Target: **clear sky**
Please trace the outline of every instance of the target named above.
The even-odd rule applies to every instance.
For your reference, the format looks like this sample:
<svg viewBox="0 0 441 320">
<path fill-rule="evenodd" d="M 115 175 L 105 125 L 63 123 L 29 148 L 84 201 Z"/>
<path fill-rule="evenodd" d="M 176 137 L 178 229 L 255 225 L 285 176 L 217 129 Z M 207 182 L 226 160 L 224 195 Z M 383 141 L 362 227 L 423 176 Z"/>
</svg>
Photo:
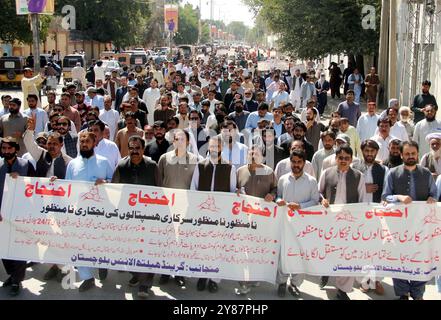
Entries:
<svg viewBox="0 0 441 320">
<path fill-rule="evenodd" d="M 253 13 L 250 12 L 247 6 L 243 4 L 240 0 L 213 0 L 214 14 L 214 20 L 223 20 L 227 24 L 233 21 L 241 21 L 250 27 L 254 26 Z M 200 1 L 202 4 L 202 19 L 210 19 L 210 4 L 211 0 L 184 0 L 183 3 L 190 3 L 195 7 L 199 6 Z"/>
</svg>

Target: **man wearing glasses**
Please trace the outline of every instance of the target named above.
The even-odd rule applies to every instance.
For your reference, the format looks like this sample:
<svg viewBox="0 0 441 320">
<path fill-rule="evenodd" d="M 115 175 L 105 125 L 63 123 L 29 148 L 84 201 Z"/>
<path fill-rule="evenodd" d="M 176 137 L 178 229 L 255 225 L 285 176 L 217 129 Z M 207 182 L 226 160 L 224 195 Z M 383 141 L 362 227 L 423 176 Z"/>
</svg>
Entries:
<svg viewBox="0 0 441 320">
<path fill-rule="evenodd" d="M 62 152 L 66 154 L 73 159 L 77 157 L 78 153 L 78 135 L 70 133 L 71 122 L 69 118 L 65 116 L 61 116 L 58 120 L 56 128 L 53 128 L 63 137 L 63 145 Z"/>
<path fill-rule="evenodd" d="M 336 204 L 347 204 L 367 202 L 366 195 L 366 189 L 365 178 L 361 172 L 350 167 L 353 157 L 353 151 L 349 145 L 345 144 L 338 147 L 336 151 L 336 157 L 337 165 L 326 170 L 322 173 L 319 184 L 319 190 L 322 196 L 322 205 L 327 208 L 331 205 Z M 336 277 L 337 297 L 338 300 L 350 300 L 347 294 L 352 291 L 355 277 Z M 322 277 L 320 288 L 326 287 L 329 277 Z"/>
</svg>

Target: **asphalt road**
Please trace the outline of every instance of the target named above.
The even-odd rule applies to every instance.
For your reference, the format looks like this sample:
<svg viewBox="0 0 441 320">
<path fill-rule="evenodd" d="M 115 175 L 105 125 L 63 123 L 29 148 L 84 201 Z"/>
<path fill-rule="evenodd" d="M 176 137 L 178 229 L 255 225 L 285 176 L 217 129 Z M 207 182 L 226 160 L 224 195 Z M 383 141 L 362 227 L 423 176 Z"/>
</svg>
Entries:
<svg viewBox="0 0 441 320">
<path fill-rule="evenodd" d="M 137 288 L 132 288 L 127 285 L 132 275 L 110 270 L 108 278 L 104 281 L 96 281 L 97 287 L 85 293 L 81 293 L 76 289 L 82 282 L 74 282 L 75 289 L 64 290 L 60 283 L 53 281 L 46 282 L 42 280 L 45 272 L 49 269 L 49 265 L 36 265 L 27 269 L 26 277 L 21 295 L 15 298 L 10 298 L 6 289 L 0 287 L 0 300 L 119 300 L 138 300 L 137 294 Z M 302 293 L 300 298 L 295 298 L 288 293 L 285 298 L 278 298 L 276 285 L 261 283 L 259 287 L 253 288 L 251 293 L 246 296 L 237 296 L 235 290 L 237 283 L 233 281 L 222 281 L 216 294 L 211 294 L 206 291 L 199 293 L 196 289 L 197 279 L 187 279 L 187 289 L 178 288 L 172 279 L 167 285 L 158 286 L 159 276 L 156 276 L 149 300 L 235 300 L 239 301 L 259 300 L 331 300 L 335 298 L 336 290 L 332 278 L 325 290 L 320 290 L 318 284 L 320 280 L 316 277 L 307 277 L 300 289 Z M 358 288 L 348 295 L 352 300 L 391 300 L 396 299 L 393 290 L 391 279 L 385 279 L 383 283 L 385 290 L 385 296 L 378 296 L 374 293 L 364 294 Z M 437 293 L 434 279 L 427 286 L 424 298 L 428 300 L 440 300 L 441 294 Z M 5 281 L 7 276 L 2 265 L 0 271 L 0 280 Z M 76 281 L 79 281 L 78 275 Z"/>
</svg>

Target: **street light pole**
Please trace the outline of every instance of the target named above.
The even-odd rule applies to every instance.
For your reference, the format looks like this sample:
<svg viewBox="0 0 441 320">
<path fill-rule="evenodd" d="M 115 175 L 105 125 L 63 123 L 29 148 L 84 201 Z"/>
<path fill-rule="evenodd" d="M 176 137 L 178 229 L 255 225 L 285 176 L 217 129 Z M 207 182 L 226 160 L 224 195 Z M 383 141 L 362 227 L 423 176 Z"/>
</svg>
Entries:
<svg viewBox="0 0 441 320">
<path fill-rule="evenodd" d="M 40 28 L 39 14 L 33 13 L 31 15 L 31 22 L 33 37 L 33 45 L 34 65 L 34 70 L 36 73 L 40 73 L 40 37 L 39 26 Z"/>
</svg>

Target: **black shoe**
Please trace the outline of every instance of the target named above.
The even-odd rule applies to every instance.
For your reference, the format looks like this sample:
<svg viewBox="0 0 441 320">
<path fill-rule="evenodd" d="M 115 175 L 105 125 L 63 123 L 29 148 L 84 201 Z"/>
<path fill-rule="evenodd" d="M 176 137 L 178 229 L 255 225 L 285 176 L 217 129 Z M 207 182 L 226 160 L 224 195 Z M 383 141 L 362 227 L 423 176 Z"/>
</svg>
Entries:
<svg viewBox="0 0 441 320">
<path fill-rule="evenodd" d="M 43 280 L 48 281 L 57 278 L 61 272 L 57 265 L 53 265 L 44 276 Z"/>
<path fill-rule="evenodd" d="M 186 282 L 184 278 L 185 277 L 180 276 L 176 276 L 175 279 L 176 284 L 181 288 L 185 288 L 186 286 Z"/>
<path fill-rule="evenodd" d="M 400 296 L 398 300 L 409 300 L 409 296 L 405 295 L 401 296 Z"/>
<path fill-rule="evenodd" d="M 8 287 L 12 285 L 12 278 L 10 277 L 3 283 L 2 287 L 4 288 Z"/>
<path fill-rule="evenodd" d="M 133 275 L 131 279 L 129 281 L 128 285 L 131 287 L 135 287 L 139 285 L 139 281 L 137 275 L 135 275 L 137 274 Z"/>
<path fill-rule="evenodd" d="M 214 281 L 210 280 L 208 282 L 208 289 L 210 293 L 216 293 L 218 290 L 218 286 Z"/>
<path fill-rule="evenodd" d="M 20 285 L 18 284 L 11 284 L 11 285 L 10 289 L 9 294 L 11 297 L 15 297 L 19 295 L 20 291 Z"/>
<path fill-rule="evenodd" d="M 80 285 L 79 290 L 79 292 L 85 292 L 95 287 L 95 279 L 93 278 L 91 279 L 86 280 Z"/>
<path fill-rule="evenodd" d="M 322 276 L 324 277 L 321 277 L 320 281 L 320 285 L 319 286 L 322 291 L 327 285 L 329 280 L 329 277 L 325 276 Z"/>
<path fill-rule="evenodd" d="M 99 277 L 100 281 L 102 281 L 106 280 L 106 279 L 108 275 L 108 270 L 106 269 L 99 269 Z"/>
<path fill-rule="evenodd" d="M 149 287 L 145 286 L 140 286 L 138 290 L 138 294 L 137 294 L 139 298 L 144 299 L 150 298 L 149 297 Z"/>
<path fill-rule="evenodd" d="M 56 281 L 59 283 L 61 283 L 63 279 L 65 276 L 66 275 L 62 273 L 62 269 L 61 271 L 60 269 L 56 276 Z"/>
<path fill-rule="evenodd" d="M 168 283 L 170 279 L 170 275 L 161 275 L 159 282 L 160 285 L 164 285 L 168 284 Z"/>
<path fill-rule="evenodd" d="M 350 299 L 348 295 L 344 292 L 339 289 L 338 290 L 337 294 L 336 296 L 337 300 L 349 301 Z"/>
<path fill-rule="evenodd" d="M 293 296 L 297 298 L 300 297 L 301 292 L 300 291 L 296 286 L 291 284 L 291 285 L 288 286 L 288 292 Z"/>
<path fill-rule="evenodd" d="M 197 285 L 197 290 L 200 291 L 204 291 L 206 288 L 207 283 L 207 279 L 202 279 L 202 278 L 198 280 Z"/>
<path fill-rule="evenodd" d="M 282 298 L 286 296 L 286 293 L 287 285 L 285 282 L 284 284 L 280 284 L 278 287 L 278 289 L 277 293 L 280 298 Z"/>
</svg>

